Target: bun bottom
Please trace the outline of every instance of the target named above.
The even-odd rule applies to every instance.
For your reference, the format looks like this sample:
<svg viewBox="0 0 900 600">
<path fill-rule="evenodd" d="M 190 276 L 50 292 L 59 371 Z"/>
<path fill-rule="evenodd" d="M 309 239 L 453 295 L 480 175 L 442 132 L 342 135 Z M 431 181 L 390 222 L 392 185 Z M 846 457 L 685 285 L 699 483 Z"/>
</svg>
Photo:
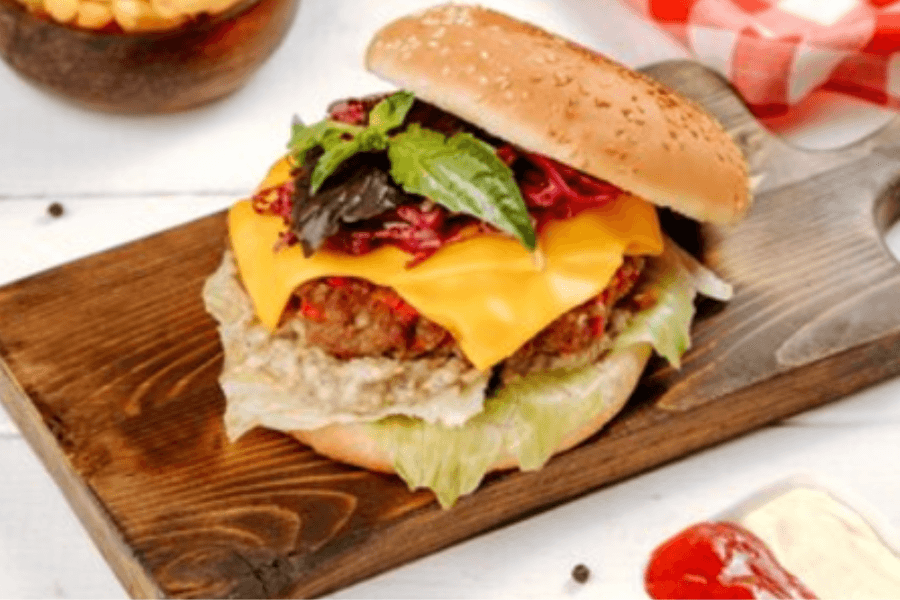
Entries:
<svg viewBox="0 0 900 600">
<path fill-rule="evenodd" d="M 364 423 L 330 425 L 314 430 L 289 432 L 293 437 L 310 447 L 319 454 L 342 463 L 354 465 L 368 470 L 391 474 L 396 473 L 390 451 L 380 446 L 376 439 L 369 434 Z M 597 363 L 609 374 L 609 384 L 604 390 L 607 402 L 603 409 L 592 419 L 568 433 L 553 451 L 553 455 L 569 450 L 592 436 L 605 426 L 624 406 L 633 392 L 650 356 L 650 348 L 646 345 L 635 345 L 608 356 Z M 489 467 L 489 471 L 509 470 L 519 466 L 518 459 L 510 453 L 502 456 Z"/>
</svg>

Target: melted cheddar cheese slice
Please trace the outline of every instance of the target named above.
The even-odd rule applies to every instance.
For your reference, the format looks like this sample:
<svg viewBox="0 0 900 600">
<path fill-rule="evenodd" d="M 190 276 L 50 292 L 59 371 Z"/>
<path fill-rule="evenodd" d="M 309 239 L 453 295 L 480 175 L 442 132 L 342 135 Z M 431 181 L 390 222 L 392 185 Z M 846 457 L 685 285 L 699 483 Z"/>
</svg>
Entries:
<svg viewBox="0 0 900 600">
<path fill-rule="evenodd" d="M 413 268 L 406 268 L 411 256 L 390 245 L 358 257 L 322 250 L 307 259 L 298 245 L 276 251 L 272 250 L 284 225 L 279 217 L 258 215 L 247 200 L 237 203 L 229 212 L 230 240 L 244 285 L 249 294 L 261 323 L 274 331 L 294 290 L 307 281 L 328 276 L 351 276 L 393 288 L 403 299 L 427 317 L 450 331 L 469 360 L 479 369 L 488 368 L 514 353 L 520 346 L 561 315 L 603 291 L 626 255 L 653 255 L 661 253 L 663 244 L 655 207 L 636 197 L 625 193 L 615 201 L 596 209 L 585 211 L 572 218 L 547 225 L 538 237 L 538 252 L 533 254 L 516 241 L 498 234 L 484 234 L 445 246 L 431 257 Z"/>
</svg>

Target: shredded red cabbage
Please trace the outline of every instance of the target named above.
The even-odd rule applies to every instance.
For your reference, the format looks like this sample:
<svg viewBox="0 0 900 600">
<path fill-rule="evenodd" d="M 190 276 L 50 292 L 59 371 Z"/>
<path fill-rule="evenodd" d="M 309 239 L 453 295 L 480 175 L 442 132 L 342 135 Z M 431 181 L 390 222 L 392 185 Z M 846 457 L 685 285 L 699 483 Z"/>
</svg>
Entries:
<svg viewBox="0 0 900 600">
<path fill-rule="evenodd" d="M 368 114 L 381 98 L 371 98 L 367 100 L 359 99 L 351 99 L 339 102 L 335 104 L 330 108 L 329 115 L 330 119 L 336 121 L 354 125 L 364 126 L 368 124 Z"/>
<path fill-rule="evenodd" d="M 497 154 L 507 164 L 516 169 L 519 186 L 531 214 L 536 218 L 538 231 L 549 221 L 570 218 L 587 209 L 598 207 L 615 199 L 622 193 L 621 189 L 609 183 L 590 176 L 540 154 L 520 151 L 508 145 L 498 149 Z M 519 161 L 525 161 L 524 169 L 519 165 Z"/>
<path fill-rule="evenodd" d="M 471 216 L 454 214 L 426 199 L 421 203 L 404 205 L 364 222 L 348 225 L 326 242 L 329 248 L 354 255 L 364 254 L 386 244 L 394 245 L 413 256 L 408 266 L 419 264 L 445 245 L 457 241 L 475 232 L 497 231 L 490 226 Z M 585 174 L 540 154 L 523 151 L 506 144 L 497 149 L 497 156 L 513 170 L 538 233 L 550 221 L 571 218 L 584 210 L 600 206 L 618 197 L 623 192 L 618 187 Z M 280 216 L 288 226 L 291 218 L 294 183 L 290 181 L 282 185 L 262 190 L 252 197 L 253 207 L 257 213 Z M 377 99 L 362 100 L 352 99 L 335 104 L 331 109 L 330 116 L 334 120 L 357 125 L 366 125 L 369 113 Z M 279 239 L 276 248 L 298 243 L 296 236 L 289 229 Z"/>
<path fill-rule="evenodd" d="M 412 267 L 431 256 L 445 244 L 463 239 L 466 235 L 489 230 L 489 226 L 472 217 L 465 215 L 454 215 L 442 207 L 426 200 L 419 204 L 403 205 L 376 218 L 359 224 L 349 225 L 327 241 L 328 248 L 356 255 L 364 254 L 384 245 L 393 245 L 413 256 L 407 266 Z"/>
<path fill-rule="evenodd" d="M 290 180 L 280 185 L 264 188 L 255 193 L 251 199 L 251 206 L 256 213 L 262 215 L 270 215 L 280 217 L 288 228 L 281 233 L 274 247 L 276 251 L 295 244 L 299 241 L 293 231 L 289 229 L 293 205 L 294 183 Z"/>
</svg>

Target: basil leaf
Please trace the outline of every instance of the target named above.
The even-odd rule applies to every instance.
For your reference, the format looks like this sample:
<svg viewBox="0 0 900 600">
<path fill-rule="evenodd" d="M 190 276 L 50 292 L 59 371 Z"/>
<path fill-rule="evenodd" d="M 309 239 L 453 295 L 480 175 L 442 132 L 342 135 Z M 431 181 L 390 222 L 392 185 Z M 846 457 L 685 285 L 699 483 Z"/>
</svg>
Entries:
<svg viewBox="0 0 900 600">
<path fill-rule="evenodd" d="M 400 91 L 378 102 L 369 113 L 369 127 L 361 127 L 327 119 L 310 126 L 306 126 L 298 120 L 294 121 L 292 136 L 289 146 L 300 163 L 304 165 L 307 151 L 321 145 L 325 152 L 317 164 L 311 180 L 311 193 L 315 194 L 327 178 L 347 159 L 360 152 L 382 151 L 388 147 L 387 131 L 401 126 L 416 97 L 410 92 Z"/>
<path fill-rule="evenodd" d="M 370 126 L 383 133 L 387 132 L 402 125 L 415 100 L 414 94 L 407 91 L 400 91 L 384 99 L 374 106 L 369 115 L 369 120 Z"/>
<path fill-rule="evenodd" d="M 492 147 L 467 133 L 458 133 L 449 138 L 437 132 L 424 129 L 413 123 L 408 129 L 391 138 L 388 148 L 392 178 L 408 192 L 425 196 L 453 211 L 470 214 L 511 234 L 521 241 L 526 248 L 533 250 L 536 245 L 536 236 L 523 198 L 510 168 L 497 157 Z"/>
<path fill-rule="evenodd" d="M 288 148 L 299 164 L 304 164 L 307 152 L 316 146 L 325 145 L 333 145 L 347 135 L 353 136 L 364 129 L 358 126 L 326 120 L 320 121 L 312 125 L 307 126 L 300 119 L 295 117 L 292 126 L 292 133 L 288 144 Z"/>
<path fill-rule="evenodd" d="M 359 144 L 355 140 L 341 144 L 332 146 L 323 153 L 316 165 L 311 178 L 310 194 L 315 194 L 327 178 L 330 175 L 347 159 L 359 152 Z"/>
<path fill-rule="evenodd" d="M 458 133 L 449 138 L 441 133 L 425 129 L 416 124 L 390 138 L 387 133 L 401 126 L 415 101 L 413 93 L 402 91 L 391 95 L 374 106 L 369 114 L 369 126 L 360 127 L 326 119 L 310 126 L 295 120 L 289 145 L 300 165 L 305 165 L 308 151 L 321 146 L 322 152 L 310 177 L 310 194 L 314 195 L 324 183 L 345 161 L 359 153 L 388 151 L 392 177 L 406 192 L 425 196 L 453 211 L 472 215 L 514 236 L 530 250 L 536 247 L 536 237 L 526 206 L 510 169 L 496 155 L 492 147 L 468 133 Z"/>
<path fill-rule="evenodd" d="M 389 140 L 385 133 L 374 129 L 366 129 L 353 139 L 349 141 L 340 140 L 331 144 L 327 139 L 323 144 L 325 150 L 312 173 L 310 193 L 315 194 L 328 177 L 333 174 L 342 163 L 356 154 L 363 152 L 384 151 L 388 146 Z"/>
<path fill-rule="evenodd" d="M 342 224 L 355 222 L 374 217 L 396 207 L 408 199 L 407 195 L 391 181 L 388 173 L 386 155 L 358 154 L 342 164 L 336 174 L 341 180 L 340 185 L 326 186 L 314 195 L 310 195 L 306 186 L 297 186 L 291 218 L 291 229 L 301 243 L 305 256 L 309 257 L 325 243 L 326 239 L 337 233 Z"/>
</svg>

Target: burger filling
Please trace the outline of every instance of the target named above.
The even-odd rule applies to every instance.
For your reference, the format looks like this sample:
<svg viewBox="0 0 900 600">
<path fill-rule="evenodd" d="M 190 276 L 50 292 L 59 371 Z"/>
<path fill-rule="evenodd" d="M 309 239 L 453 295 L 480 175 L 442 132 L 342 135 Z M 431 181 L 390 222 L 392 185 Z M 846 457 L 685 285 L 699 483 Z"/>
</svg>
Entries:
<svg viewBox="0 0 900 600">
<path fill-rule="evenodd" d="M 445 245 L 495 228 L 471 215 L 455 213 L 429 199 L 405 192 L 389 177 L 389 165 L 383 153 L 361 153 L 348 160 L 316 195 L 309 194 L 311 172 L 323 154 L 318 148 L 296 167 L 291 181 L 259 192 L 252 198 L 256 212 L 281 216 L 287 226 L 279 245 L 301 244 L 308 256 L 320 247 L 359 257 L 387 244 L 397 246 L 412 256 L 408 267 L 413 268 Z M 390 288 L 352 277 L 326 277 L 307 282 L 297 289 L 283 317 L 302 320 L 306 342 L 338 358 L 383 357 L 404 360 L 426 357 L 465 356 L 449 331 L 425 317 Z M 518 149 L 493 139 L 479 128 L 417 99 L 405 120 L 448 135 L 463 131 L 488 140 L 497 148 L 497 156 L 512 169 L 536 231 L 551 221 L 568 218 L 618 197 L 623 192 L 611 184 L 596 179 L 546 157 Z M 542 369 L 595 346 L 603 337 L 612 306 L 629 292 L 640 274 L 644 259 L 627 256 L 605 291 L 556 319 L 504 362 L 504 379 Z M 368 126 L 371 110 L 384 96 L 340 101 L 331 106 L 330 120 L 358 126 Z M 362 207 L 357 214 L 343 214 L 340 223 L 322 223 L 328 203 L 347 205 L 349 201 Z"/>
<path fill-rule="evenodd" d="M 484 402 L 494 389 L 522 379 L 530 372 L 583 367 L 611 349 L 620 329 L 641 306 L 639 289 L 644 286 L 637 273 L 638 260 L 629 259 L 602 295 L 564 314 L 505 361 L 488 371 L 477 370 L 462 354 L 451 335 L 425 317 L 395 305 L 399 298 L 392 290 L 357 279 L 322 279 L 302 285 L 291 304 L 291 312 L 275 332 L 268 331 L 256 317 L 253 305 L 241 282 L 233 255 L 227 252 L 218 270 L 208 279 L 204 288 L 204 303 L 217 322 L 224 350 L 224 362 L 220 383 L 228 401 L 224 421 L 229 437 L 234 439 L 258 425 L 285 430 L 308 430 L 334 423 L 374 421 L 393 415 L 405 415 L 448 426 L 460 426 L 483 411 Z M 312 297 L 321 303 L 303 308 L 302 297 Z M 416 344 L 431 347 L 411 355 Z"/>
<path fill-rule="evenodd" d="M 612 348 L 623 325 L 639 310 L 645 259 L 626 253 L 603 291 L 558 316 L 499 362 L 477 369 L 448 329 L 424 315 L 392 288 L 357 276 L 315 275 L 295 287 L 277 325 L 257 319 L 231 253 L 205 287 L 206 305 L 219 322 L 225 350 L 225 363 L 221 383 L 229 402 L 224 421 L 232 439 L 257 425 L 289 430 L 310 430 L 333 423 L 373 422 L 391 415 L 413 416 L 425 422 L 458 427 L 483 411 L 486 397 L 535 373 L 577 369 L 593 363 Z M 385 151 L 357 152 L 342 159 L 317 188 L 314 184 L 317 166 L 334 161 L 325 145 L 310 145 L 293 161 L 289 178 L 259 191 L 251 200 L 252 213 L 279 217 L 285 226 L 273 249 L 276 253 L 297 245 L 308 260 L 321 248 L 340 255 L 363 256 L 385 246 L 397 247 L 410 257 L 405 269 L 417 269 L 441 248 L 474 237 L 518 236 L 496 220 L 450 209 L 434 198 L 409 192 L 400 184 Z M 402 123 L 417 124 L 451 138 L 462 132 L 485 142 L 498 166 L 512 175 L 511 183 L 524 201 L 523 214 L 537 235 L 552 223 L 572 219 L 587 210 L 626 199 L 622 190 L 540 155 L 522 151 L 435 107 L 415 99 Z M 332 106 L 330 120 L 356 127 L 366 126 L 381 98 L 347 100 Z"/>
</svg>

